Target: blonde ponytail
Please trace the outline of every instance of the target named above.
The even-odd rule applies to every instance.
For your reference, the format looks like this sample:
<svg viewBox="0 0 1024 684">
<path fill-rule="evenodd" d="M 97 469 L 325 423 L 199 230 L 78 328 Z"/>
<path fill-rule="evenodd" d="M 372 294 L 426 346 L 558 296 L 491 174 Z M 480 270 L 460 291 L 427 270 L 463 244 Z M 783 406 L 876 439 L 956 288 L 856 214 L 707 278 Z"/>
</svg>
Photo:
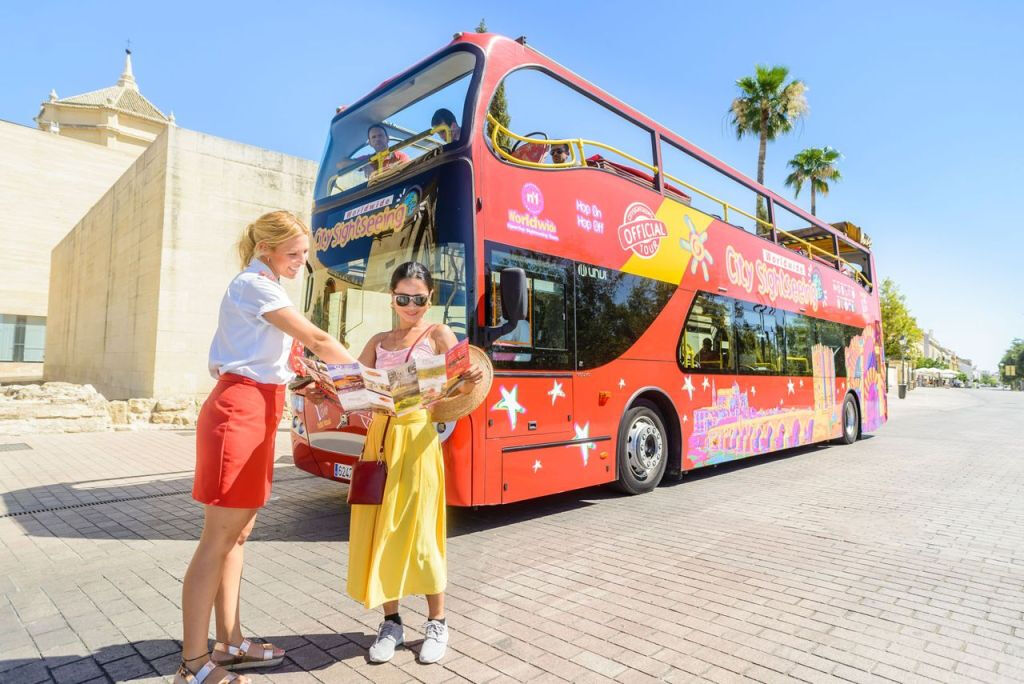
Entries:
<svg viewBox="0 0 1024 684">
<path fill-rule="evenodd" d="M 241 267 L 244 270 L 254 258 L 274 249 L 279 245 L 297 236 L 302 235 L 310 236 L 310 229 L 291 212 L 280 210 L 264 214 L 245 228 L 237 246 Z M 265 245 L 264 249 L 257 253 L 257 246 L 261 244 Z"/>
</svg>

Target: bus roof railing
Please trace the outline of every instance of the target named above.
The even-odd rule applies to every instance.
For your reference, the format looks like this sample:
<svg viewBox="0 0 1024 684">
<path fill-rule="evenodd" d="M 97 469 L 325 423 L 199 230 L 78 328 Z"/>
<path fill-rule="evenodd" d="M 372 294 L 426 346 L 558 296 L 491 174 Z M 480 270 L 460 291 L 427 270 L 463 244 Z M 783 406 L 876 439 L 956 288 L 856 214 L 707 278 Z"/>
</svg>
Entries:
<svg viewBox="0 0 1024 684">
<path fill-rule="evenodd" d="M 511 163 L 529 168 L 560 169 L 585 166 L 584 146 L 588 145 L 609 151 L 643 167 L 656 176 L 660 175 L 720 205 L 723 212 L 723 221 L 728 222 L 729 210 L 748 218 L 776 234 L 783 235 L 807 249 L 807 257 L 813 257 L 817 252 L 825 261 L 836 262 L 836 269 L 844 272 L 840 264 L 848 267 L 846 273 L 870 287 L 872 283 L 857 266 L 837 254 L 825 250 L 795 234 L 780 228 L 775 224 L 753 215 L 673 175 L 660 171 L 658 167 L 643 161 L 623 151 L 599 141 L 577 138 L 555 139 L 542 139 L 525 137 L 512 132 L 488 112 L 486 118 L 491 127 L 490 140 L 493 148 L 502 158 Z M 533 161 L 519 158 L 502 147 L 497 139 L 501 134 L 520 142 L 547 146 L 558 145 L 568 145 L 572 153 L 572 160 L 563 163 Z M 831 235 L 837 230 L 821 228 Z"/>
</svg>

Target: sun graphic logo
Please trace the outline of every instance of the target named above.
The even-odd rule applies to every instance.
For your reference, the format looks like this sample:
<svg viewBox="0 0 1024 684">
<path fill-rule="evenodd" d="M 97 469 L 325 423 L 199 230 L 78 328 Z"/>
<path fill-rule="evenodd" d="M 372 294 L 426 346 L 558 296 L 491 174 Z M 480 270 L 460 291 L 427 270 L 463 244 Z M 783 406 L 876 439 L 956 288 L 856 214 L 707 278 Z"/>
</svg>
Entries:
<svg viewBox="0 0 1024 684">
<path fill-rule="evenodd" d="M 708 264 L 713 265 L 714 261 L 712 256 L 705 246 L 706 241 L 708 236 L 707 232 L 699 233 L 689 216 L 684 216 L 684 219 L 689 229 L 689 235 L 688 239 L 680 239 L 680 247 L 685 250 L 690 252 L 692 256 L 691 263 L 691 274 L 696 274 L 699 265 L 702 270 L 703 280 L 709 281 Z"/>
<path fill-rule="evenodd" d="M 628 206 L 624 213 L 623 224 L 619 226 L 618 231 L 620 245 L 623 250 L 632 250 L 634 254 L 644 259 L 648 259 L 654 256 L 660 247 L 661 240 L 667 236 L 667 231 L 664 223 L 656 218 L 652 210 L 642 202 L 634 202 Z"/>
</svg>

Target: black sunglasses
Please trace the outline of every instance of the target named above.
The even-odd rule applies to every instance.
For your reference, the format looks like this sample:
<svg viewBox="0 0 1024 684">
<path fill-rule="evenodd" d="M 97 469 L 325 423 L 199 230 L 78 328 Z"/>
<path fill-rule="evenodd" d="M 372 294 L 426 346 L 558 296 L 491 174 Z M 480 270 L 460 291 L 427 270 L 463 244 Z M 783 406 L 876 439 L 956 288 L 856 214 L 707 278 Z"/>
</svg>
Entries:
<svg viewBox="0 0 1024 684">
<path fill-rule="evenodd" d="M 402 294 L 394 294 L 394 300 L 397 305 L 403 307 L 408 306 L 410 302 L 415 304 L 417 306 L 421 307 L 427 304 L 430 296 L 421 294 L 414 295 Z"/>
</svg>

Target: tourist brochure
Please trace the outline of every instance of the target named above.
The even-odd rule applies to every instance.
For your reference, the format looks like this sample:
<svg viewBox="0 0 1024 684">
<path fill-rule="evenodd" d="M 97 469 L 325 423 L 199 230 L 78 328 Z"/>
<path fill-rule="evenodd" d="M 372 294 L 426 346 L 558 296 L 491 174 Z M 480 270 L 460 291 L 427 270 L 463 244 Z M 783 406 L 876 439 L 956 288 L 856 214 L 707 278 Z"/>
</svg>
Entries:
<svg viewBox="0 0 1024 684">
<path fill-rule="evenodd" d="M 345 411 L 370 410 L 394 416 L 401 416 L 422 408 L 427 408 L 456 391 L 460 383 L 459 377 L 470 367 L 468 340 L 463 340 L 445 353 L 411 360 L 399 366 L 388 369 L 371 368 L 357 362 L 346 364 L 326 364 L 320 361 L 303 357 L 301 362 L 319 387 Z"/>
</svg>

